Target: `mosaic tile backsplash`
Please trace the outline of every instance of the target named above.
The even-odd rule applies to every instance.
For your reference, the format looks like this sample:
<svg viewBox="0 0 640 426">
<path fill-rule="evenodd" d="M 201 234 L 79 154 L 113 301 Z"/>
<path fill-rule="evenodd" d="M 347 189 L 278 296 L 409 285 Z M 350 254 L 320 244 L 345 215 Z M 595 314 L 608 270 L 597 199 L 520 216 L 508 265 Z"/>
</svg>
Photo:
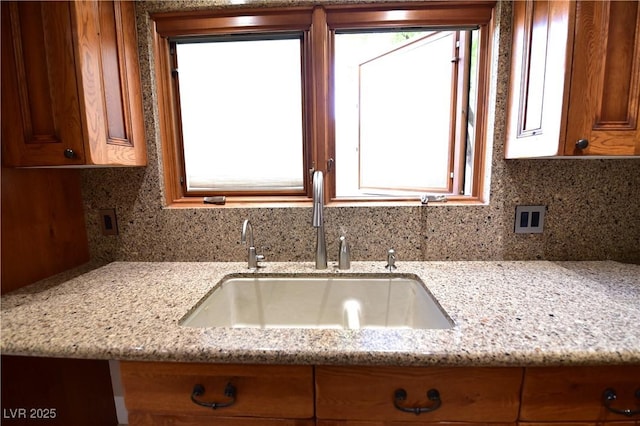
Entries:
<svg viewBox="0 0 640 426">
<path fill-rule="evenodd" d="M 500 1 L 496 10 L 497 31 L 494 43 L 494 64 L 497 70 L 493 84 L 494 99 L 490 122 L 494 134 L 489 205 L 483 206 L 459 206 L 449 205 L 370 207 L 329 207 L 324 209 L 329 261 L 337 260 L 339 235 L 346 235 L 351 245 L 352 260 L 383 260 L 387 249 L 392 247 L 398 252 L 398 261 L 409 260 L 615 260 L 640 264 L 640 159 L 548 160 L 504 160 L 504 145 L 508 89 L 511 3 Z M 230 5 L 229 1 L 216 0 L 207 2 L 154 1 L 137 3 L 141 69 L 146 119 L 148 166 L 144 168 L 83 170 L 83 193 L 91 256 L 96 261 L 240 261 L 246 259 L 246 249 L 240 243 L 241 224 L 246 217 L 252 221 L 256 246 L 263 247 L 267 261 L 314 261 L 315 230 L 311 226 L 311 207 L 271 208 L 198 208 L 168 209 L 163 206 L 160 148 L 149 18 L 148 12 L 175 10 L 182 8 L 223 7 Z M 522 204 L 547 205 L 543 234 L 514 234 L 515 206 Z M 118 236 L 102 236 L 100 228 L 98 210 L 116 207 L 120 232 Z M 274 5 L 273 0 L 248 1 L 253 5 Z M 278 4 L 313 3 L 308 1 L 278 1 Z"/>
</svg>

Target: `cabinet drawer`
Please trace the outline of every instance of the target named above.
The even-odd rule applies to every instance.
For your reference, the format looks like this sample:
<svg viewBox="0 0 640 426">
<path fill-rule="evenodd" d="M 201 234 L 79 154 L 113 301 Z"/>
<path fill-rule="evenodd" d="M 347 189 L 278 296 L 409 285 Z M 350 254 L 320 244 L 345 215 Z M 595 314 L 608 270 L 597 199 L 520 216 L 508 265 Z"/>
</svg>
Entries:
<svg viewBox="0 0 640 426">
<path fill-rule="evenodd" d="M 244 416 L 249 417 L 310 419 L 314 416 L 313 387 L 313 370 L 311 366 L 235 365 L 225 365 L 172 363 L 121 362 L 121 372 L 127 409 L 132 412 L 174 415 L 231 417 Z M 194 387 L 197 383 L 204 387 L 204 393 L 195 398 L 200 401 L 211 402 L 230 402 L 230 398 L 224 395 L 225 386 L 230 383 L 237 391 L 234 405 L 214 409 L 197 405 L 191 399 Z"/>
<path fill-rule="evenodd" d="M 614 367 L 595 367 L 527 368 L 525 373 L 520 417 L 524 421 L 605 421 L 640 420 L 640 415 L 629 417 L 611 412 L 603 405 L 603 392 L 609 388 L 615 390 L 616 400 L 611 402 L 611 408 L 640 410 L 640 398 L 635 398 L 634 393 L 640 389 L 640 366 L 616 366 Z"/>
<path fill-rule="evenodd" d="M 625 421 L 605 422 L 605 423 L 596 421 L 586 422 L 568 422 L 556 421 L 554 422 L 543 422 L 539 423 L 535 422 L 520 422 L 516 425 L 521 426 L 640 426 L 640 421 Z"/>
<path fill-rule="evenodd" d="M 316 426 L 403 426 L 416 423 L 410 423 L 402 421 L 370 421 L 348 420 L 343 421 L 339 420 L 319 420 L 316 424 Z M 425 424 L 429 424 L 433 426 L 516 426 L 518 423 L 499 423 L 477 422 L 471 422 L 467 423 L 463 422 L 444 422 L 430 423 L 424 422 Z M 615 426 L 630 426 L 628 425 L 620 425 L 616 424 Z M 586 426 L 584 425 L 572 425 L 575 426 Z M 543 425 L 535 425 L 538 426 L 545 426 Z"/>
<path fill-rule="evenodd" d="M 475 422 L 513 422 L 517 419 L 522 375 L 522 368 L 435 368 L 379 367 L 316 367 L 316 414 L 318 419 L 373 420 L 379 424 L 389 421 L 423 422 L 446 421 Z M 400 411 L 395 405 L 412 408 L 433 406 L 436 402 L 427 398 L 427 392 L 432 389 L 438 390 L 441 404 L 437 409 L 417 415 L 413 412 Z M 396 392 L 399 388 L 406 391 L 405 401 L 396 401 Z"/>
<path fill-rule="evenodd" d="M 210 426 L 212 423 L 212 418 L 204 416 L 174 416 L 154 414 L 133 413 L 129 415 L 129 424 L 136 426 Z M 287 419 L 249 418 L 241 417 L 215 417 L 215 426 L 316 426 L 315 420 Z"/>
</svg>

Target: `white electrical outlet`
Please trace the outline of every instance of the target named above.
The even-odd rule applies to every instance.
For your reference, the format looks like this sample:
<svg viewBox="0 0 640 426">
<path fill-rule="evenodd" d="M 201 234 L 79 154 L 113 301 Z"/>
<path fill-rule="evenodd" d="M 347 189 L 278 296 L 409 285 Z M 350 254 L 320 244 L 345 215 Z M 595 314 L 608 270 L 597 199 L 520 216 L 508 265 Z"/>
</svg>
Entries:
<svg viewBox="0 0 640 426">
<path fill-rule="evenodd" d="M 546 206 L 516 206 L 515 227 L 515 233 L 543 233 L 544 217 L 546 210 Z"/>
</svg>

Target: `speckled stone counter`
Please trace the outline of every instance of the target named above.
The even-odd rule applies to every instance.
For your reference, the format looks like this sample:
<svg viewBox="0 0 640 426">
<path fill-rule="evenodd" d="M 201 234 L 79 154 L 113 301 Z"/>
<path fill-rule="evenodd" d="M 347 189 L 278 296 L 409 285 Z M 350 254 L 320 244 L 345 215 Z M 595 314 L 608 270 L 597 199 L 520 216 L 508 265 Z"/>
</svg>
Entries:
<svg viewBox="0 0 640 426">
<path fill-rule="evenodd" d="M 456 324 L 451 330 L 352 330 L 187 328 L 179 325 L 180 319 L 227 274 L 247 272 L 244 263 L 151 263 L 117 262 L 93 269 L 90 264 L 1 297 L 2 354 L 104 359 L 239 363 L 312 364 L 508 366 L 612 364 L 640 364 L 640 266 L 613 262 L 400 262 L 398 273 L 417 274 Z M 260 273 L 338 273 L 333 270 L 315 271 L 311 263 L 267 263 Z M 353 262 L 349 273 L 384 273 L 383 262 Z"/>
</svg>

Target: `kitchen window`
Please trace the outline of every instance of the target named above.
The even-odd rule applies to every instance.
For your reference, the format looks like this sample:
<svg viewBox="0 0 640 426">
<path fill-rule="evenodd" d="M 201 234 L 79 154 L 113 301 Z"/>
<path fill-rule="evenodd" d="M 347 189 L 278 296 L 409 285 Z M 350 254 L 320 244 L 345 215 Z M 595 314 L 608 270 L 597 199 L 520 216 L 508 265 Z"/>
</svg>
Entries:
<svg viewBox="0 0 640 426">
<path fill-rule="evenodd" d="M 445 194 L 449 199 L 481 200 L 484 169 L 489 28 L 494 2 L 431 2 L 422 4 L 307 7 L 287 9 L 250 9 L 154 14 L 156 70 L 167 204 L 202 202 L 202 196 L 225 195 L 230 202 L 293 202 L 310 200 L 312 170 L 323 170 L 327 201 L 383 201 L 416 200 L 424 193 Z"/>
<path fill-rule="evenodd" d="M 301 35 L 273 37 L 216 37 L 195 41 L 172 41 L 171 50 L 175 65 L 176 94 L 180 107 L 184 165 L 183 178 L 187 193 L 265 193 L 280 192 L 301 193 L 304 189 L 304 180 L 302 108 Z"/>
</svg>

